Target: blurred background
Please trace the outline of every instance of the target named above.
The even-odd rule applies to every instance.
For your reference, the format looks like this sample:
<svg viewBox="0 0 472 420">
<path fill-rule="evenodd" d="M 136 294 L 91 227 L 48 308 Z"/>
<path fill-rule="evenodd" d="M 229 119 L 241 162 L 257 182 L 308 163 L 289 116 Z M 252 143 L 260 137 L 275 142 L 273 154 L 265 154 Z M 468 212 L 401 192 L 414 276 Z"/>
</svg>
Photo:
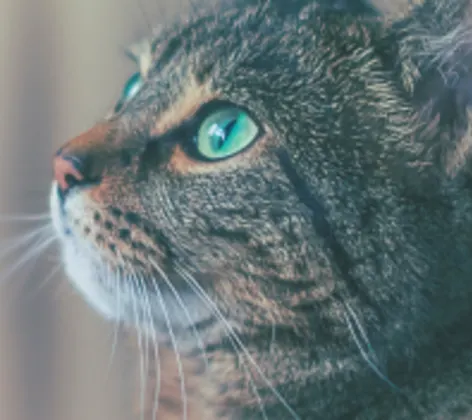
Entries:
<svg viewBox="0 0 472 420">
<path fill-rule="evenodd" d="M 150 32 L 150 26 L 166 22 L 189 10 L 187 0 L 0 0 L 0 420 L 76 420 L 131 419 L 131 390 L 134 371 L 129 368 L 135 358 L 126 340 L 119 335 L 115 341 L 114 326 L 106 323 L 88 307 L 67 282 L 58 266 L 58 253 L 54 243 L 39 256 L 37 252 L 48 237 L 39 235 L 15 249 L 8 250 L 20 238 L 45 224 L 46 220 L 26 221 L 10 221 L 10 215 L 42 213 L 47 212 L 52 153 L 60 144 L 90 127 L 108 111 L 120 94 L 123 84 L 135 69 L 123 52 L 127 46 Z"/>
</svg>

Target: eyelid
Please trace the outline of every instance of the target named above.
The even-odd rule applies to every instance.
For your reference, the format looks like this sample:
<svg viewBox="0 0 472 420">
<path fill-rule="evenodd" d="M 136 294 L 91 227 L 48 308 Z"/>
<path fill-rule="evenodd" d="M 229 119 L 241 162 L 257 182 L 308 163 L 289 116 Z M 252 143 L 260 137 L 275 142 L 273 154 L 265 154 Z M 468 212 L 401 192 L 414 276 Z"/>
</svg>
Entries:
<svg viewBox="0 0 472 420">
<path fill-rule="evenodd" d="M 248 114 L 258 126 L 262 129 L 262 124 L 259 123 L 259 120 L 255 114 L 245 106 L 223 99 L 213 99 L 209 101 L 202 104 L 198 108 L 186 121 L 195 121 L 200 124 L 209 116 L 213 113 L 225 107 L 237 109 L 243 111 Z"/>
</svg>

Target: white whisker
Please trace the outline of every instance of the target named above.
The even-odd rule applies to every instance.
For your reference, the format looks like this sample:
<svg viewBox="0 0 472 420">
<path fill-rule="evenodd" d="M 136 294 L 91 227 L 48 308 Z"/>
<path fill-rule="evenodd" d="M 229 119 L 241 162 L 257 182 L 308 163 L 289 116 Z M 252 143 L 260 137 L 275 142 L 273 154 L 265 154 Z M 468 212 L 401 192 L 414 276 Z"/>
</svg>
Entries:
<svg viewBox="0 0 472 420">
<path fill-rule="evenodd" d="M 144 414 L 145 398 L 145 363 L 143 351 L 143 341 L 144 337 L 140 329 L 138 328 L 136 329 L 137 335 L 138 346 L 140 362 L 139 366 L 140 372 L 140 391 L 141 413 L 141 417 L 142 419 Z M 135 284 L 137 287 L 137 280 L 133 275 L 134 284 L 131 284 L 130 291 L 130 296 L 132 301 L 132 305 L 135 319 L 135 325 L 141 325 L 141 321 L 139 316 L 138 301 L 137 292 L 133 290 Z"/>
<path fill-rule="evenodd" d="M 26 221 L 24 222 L 31 221 L 42 221 L 51 220 L 51 216 L 49 212 L 45 213 L 37 214 L 25 214 L 5 215 L 1 215 L 0 213 L 0 222 L 15 222 Z"/>
<path fill-rule="evenodd" d="M 12 252 L 30 242 L 38 236 L 45 233 L 49 230 L 52 236 L 56 236 L 53 233 L 51 223 L 37 228 L 32 231 L 22 235 L 18 237 L 11 238 L 3 242 L 8 242 L 10 246 L 0 249 L 0 258 L 3 258 L 7 256 Z"/>
<path fill-rule="evenodd" d="M 367 348 L 374 359 L 377 359 L 377 356 L 372 346 L 365 330 L 354 311 L 351 307 L 347 302 L 344 302 L 344 305 L 350 314 L 356 325 Z"/>
<path fill-rule="evenodd" d="M 146 339 L 144 350 L 144 360 L 143 364 L 144 376 L 142 379 L 141 409 L 141 419 L 144 420 L 144 414 L 145 399 L 147 386 L 147 382 L 149 371 L 149 344 L 147 339 L 147 335 L 143 334 L 142 337 Z M 134 271 L 133 276 L 138 287 L 138 292 L 141 291 L 141 301 L 144 305 L 146 301 L 146 294 L 144 288 L 144 283 L 142 279 L 137 276 Z M 149 316 L 145 309 L 144 316 Z"/>
<path fill-rule="evenodd" d="M 150 264 L 154 267 L 170 289 L 176 300 L 182 309 L 190 324 L 198 346 L 203 357 L 206 369 L 209 370 L 209 364 L 208 357 L 206 353 L 204 344 L 199 333 L 196 328 L 191 316 L 185 304 L 177 291 L 168 277 L 165 273 L 154 260 L 150 259 Z"/>
<path fill-rule="evenodd" d="M 248 377 L 249 384 L 256 398 L 262 415 L 264 419 L 268 420 L 264 405 L 256 385 L 252 376 L 251 372 L 247 366 L 247 362 L 241 354 L 237 347 L 237 344 L 232 335 L 225 326 L 226 333 L 229 340 L 245 372 Z M 186 277 L 182 277 L 197 295 L 202 299 L 202 303 L 224 323 L 224 316 L 220 313 L 219 315 L 208 305 L 207 300 L 211 301 L 211 299 L 205 291 L 205 297 L 190 283 Z M 180 276 L 183 276 L 182 272 Z"/>
<path fill-rule="evenodd" d="M 234 339 L 244 354 L 254 367 L 265 383 L 294 419 L 300 420 L 299 416 L 295 412 L 286 401 L 265 376 L 258 364 L 257 364 L 244 345 L 241 340 L 215 303 L 211 300 L 205 291 L 195 279 L 180 266 L 180 274 L 192 283 L 199 292 L 199 296 L 203 299 L 205 299 L 224 324 L 228 332 Z"/>
<path fill-rule="evenodd" d="M 9 268 L 7 272 L 0 273 L 2 276 L 2 281 L 4 281 L 10 277 L 14 272 L 20 268 L 25 264 L 31 259 L 35 260 L 39 257 L 40 253 L 44 250 L 50 245 L 58 238 L 54 237 L 50 237 L 45 240 L 42 238 L 38 241 L 31 245 L 30 249 L 26 252 L 24 252 L 22 256 L 14 265 Z"/>
<path fill-rule="evenodd" d="M 48 276 L 43 280 L 41 282 L 37 287 L 35 290 L 36 295 L 43 287 L 45 287 L 48 282 L 59 272 L 61 268 L 61 263 L 57 263 L 52 269 Z M 25 299 L 29 299 L 34 297 L 34 293 L 29 296 L 25 296 Z"/>
<path fill-rule="evenodd" d="M 345 311 L 343 314 L 347 324 L 348 328 L 361 355 L 368 365 L 375 373 L 393 389 L 398 392 L 402 393 L 401 389 L 392 382 L 390 380 L 383 372 L 381 372 L 379 368 L 374 361 L 372 361 L 370 357 L 364 349 L 364 348 L 358 337 L 356 332 L 347 313 Z"/>
<path fill-rule="evenodd" d="M 171 340 L 174 350 L 176 358 L 177 366 L 181 384 L 182 409 L 183 411 L 183 419 L 186 420 L 188 416 L 187 407 L 188 404 L 187 399 L 185 384 L 185 380 L 183 368 L 178 349 L 177 343 L 172 327 L 166 305 L 161 292 L 158 284 L 156 280 L 152 279 L 155 291 L 159 300 L 164 316 L 165 320 Z"/>
<path fill-rule="evenodd" d="M 106 266 L 106 286 L 111 290 L 115 291 L 116 314 L 120 314 L 120 279 L 116 277 L 107 263 Z M 119 316 L 113 322 L 113 327 L 111 348 L 110 355 L 107 368 L 106 378 L 109 378 L 111 371 L 113 360 L 116 353 L 116 349 L 118 340 L 118 332 L 120 325 Z M 113 284 L 113 279 L 115 281 Z"/>
<path fill-rule="evenodd" d="M 160 370 L 160 365 L 159 348 L 158 344 L 156 331 L 152 316 L 152 310 L 150 301 L 148 293 L 143 292 L 143 296 L 144 300 L 149 324 L 150 332 L 149 332 L 151 337 L 154 349 L 154 357 L 156 365 L 156 388 L 154 394 L 154 398 L 152 410 L 153 417 L 152 418 L 153 420 L 157 419 L 157 414 L 159 407 L 160 383 L 161 379 Z M 144 283 L 143 288 L 144 290 Z"/>
</svg>

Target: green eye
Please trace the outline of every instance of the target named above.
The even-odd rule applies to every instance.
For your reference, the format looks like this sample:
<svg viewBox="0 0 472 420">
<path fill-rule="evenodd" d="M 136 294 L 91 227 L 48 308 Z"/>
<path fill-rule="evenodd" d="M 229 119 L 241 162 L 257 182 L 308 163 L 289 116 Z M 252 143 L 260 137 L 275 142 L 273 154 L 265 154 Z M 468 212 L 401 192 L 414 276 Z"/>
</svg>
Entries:
<svg viewBox="0 0 472 420">
<path fill-rule="evenodd" d="M 124 100 L 128 100 L 135 96 L 140 89 L 143 83 L 143 81 L 140 73 L 138 72 L 137 72 L 128 79 L 123 90 L 122 97 Z"/>
<path fill-rule="evenodd" d="M 138 72 L 130 77 L 126 83 L 124 87 L 120 98 L 115 108 L 115 112 L 118 112 L 128 100 L 132 99 L 139 91 L 143 84 L 143 80 L 140 73 Z"/>
<path fill-rule="evenodd" d="M 197 150 L 204 158 L 212 160 L 217 160 L 229 157 L 242 151 L 256 139 L 259 132 L 259 127 L 249 115 L 241 109 L 235 108 L 228 108 L 213 113 L 204 120 L 199 129 L 196 141 Z"/>
</svg>

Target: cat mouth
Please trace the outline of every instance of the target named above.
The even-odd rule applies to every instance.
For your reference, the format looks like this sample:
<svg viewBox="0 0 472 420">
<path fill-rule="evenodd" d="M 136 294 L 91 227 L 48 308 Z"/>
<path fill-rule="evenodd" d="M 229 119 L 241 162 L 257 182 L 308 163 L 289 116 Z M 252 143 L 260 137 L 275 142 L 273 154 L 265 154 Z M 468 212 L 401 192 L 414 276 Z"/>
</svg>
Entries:
<svg viewBox="0 0 472 420">
<path fill-rule="evenodd" d="M 50 212 L 54 227 L 57 233 L 62 237 L 67 237 L 72 235 L 72 231 L 65 215 L 64 202 L 56 181 L 52 185 L 50 197 Z"/>
</svg>

